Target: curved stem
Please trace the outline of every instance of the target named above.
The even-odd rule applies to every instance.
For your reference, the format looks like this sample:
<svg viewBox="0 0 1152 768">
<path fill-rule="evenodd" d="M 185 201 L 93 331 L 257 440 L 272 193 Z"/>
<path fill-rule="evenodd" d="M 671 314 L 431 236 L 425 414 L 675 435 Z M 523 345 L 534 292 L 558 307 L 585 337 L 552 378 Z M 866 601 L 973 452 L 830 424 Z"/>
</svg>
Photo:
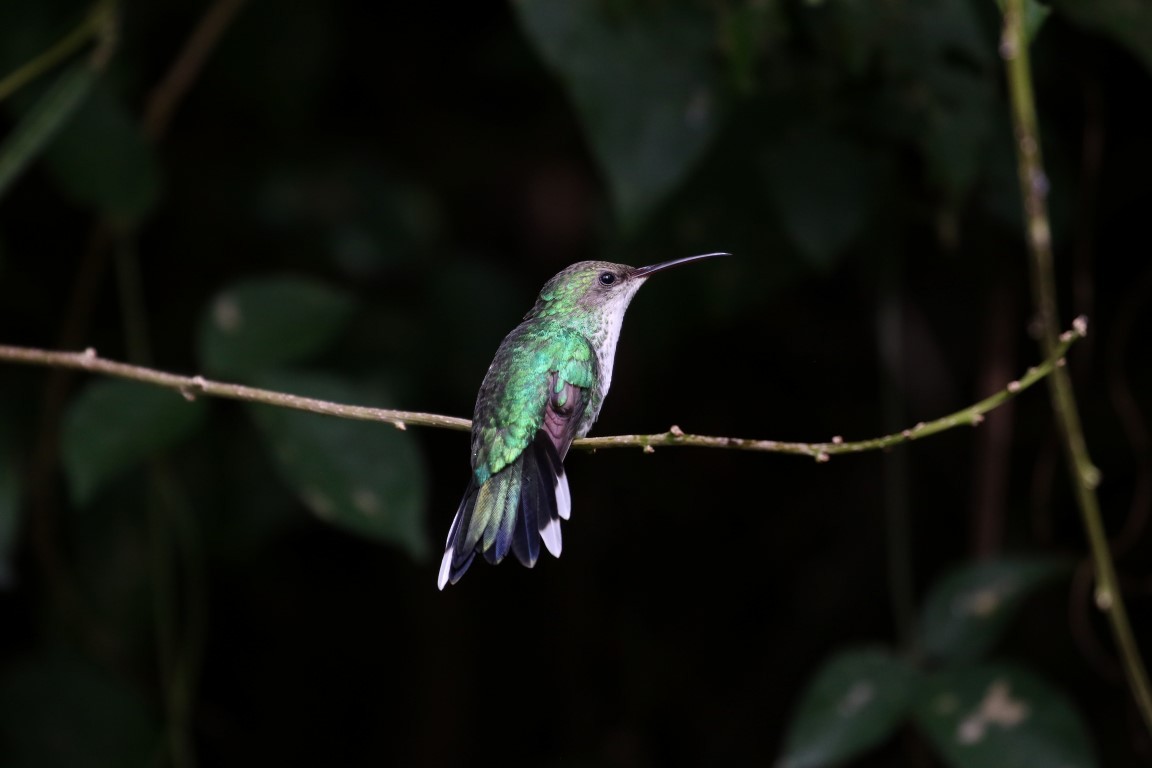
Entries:
<svg viewBox="0 0 1152 768">
<path fill-rule="evenodd" d="M 177 107 L 204 67 L 210 55 L 246 0 L 216 0 L 200 20 L 181 51 L 164 77 L 151 92 L 143 119 L 143 130 L 153 141 L 165 133 Z"/>
<path fill-rule="evenodd" d="M 1042 349 L 1049 355 L 1058 343 L 1058 315 L 1050 231 L 1046 202 L 1048 183 L 1043 169 L 1024 21 L 1024 0 L 1003 0 L 1003 31 L 1000 49 L 1006 66 L 1016 144 L 1019 178 L 1025 210 L 1025 233 L 1030 257 L 1032 288 Z M 1096 571 L 1096 604 L 1108 617 L 1125 671 L 1125 676 L 1147 728 L 1152 732 L 1152 693 L 1144 664 L 1135 641 L 1120 592 L 1095 490 L 1101 478 L 1088 453 L 1068 372 L 1060 367 L 1048 380 L 1052 404 Z"/>
<path fill-rule="evenodd" d="M 73 55 L 95 37 L 101 43 L 98 47 L 99 56 L 94 55 L 94 63 L 102 65 L 106 57 L 103 51 L 110 46 L 109 38 L 114 37 L 115 28 L 112 19 L 115 7 L 115 0 L 100 0 L 92 8 L 81 23 L 52 46 L 18 68 L 0 81 L 0 102 Z"/>
<path fill-rule="evenodd" d="M 847 442 L 838 436 L 827 442 L 801 443 L 686 434 L 676 426 L 661 434 L 615 436 L 579 439 L 573 443 L 574 447 L 590 450 L 605 448 L 638 447 L 649 453 L 657 446 L 691 446 L 804 455 L 823 463 L 833 455 L 886 449 L 960 426 L 974 426 L 981 423 L 985 414 L 1061 368 L 1068 348 L 1087 333 L 1087 320 L 1078 317 L 1072 329 L 1060 336 L 1050 357 L 994 394 L 968 407 L 930 422 L 922 422 L 900 432 L 860 441 Z M 419 412 L 374 408 L 337 403 L 236 384 L 213 381 L 200 376 L 184 376 L 100 358 L 94 349 L 76 353 L 0 345 L 0 361 L 80 370 L 157 385 L 175 390 L 189 400 L 203 395 L 290 408 L 345 418 L 384 422 L 403 430 L 409 425 L 465 430 L 472 428 L 468 419 Z"/>
</svg>

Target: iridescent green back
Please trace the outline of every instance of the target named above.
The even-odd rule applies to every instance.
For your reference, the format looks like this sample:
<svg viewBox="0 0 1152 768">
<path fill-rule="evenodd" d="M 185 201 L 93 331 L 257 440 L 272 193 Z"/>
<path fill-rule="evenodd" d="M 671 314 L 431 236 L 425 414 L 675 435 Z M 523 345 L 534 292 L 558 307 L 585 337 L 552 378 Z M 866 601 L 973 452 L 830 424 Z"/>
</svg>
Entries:
<svg viewBox="0 0 1152 768">
<path fill-rule="evenodd" d="M 590 396 L 578 423 L 575 436 L 585 435 L 599 412 L 601 401 L 596 385 L 596 354 L 583 335 L 550 317 L 536 316 L 526 320 L 510 333 L 499 347 L 478 394 L 472 430 L 472 462 L 477 484 L 483 484 L 491 476 L 515 461 L 532 440 L 543 421 L 545 407 L 551 395 L 550 386 L 559 394 L 567 383 L 589 390 Z M 557 371 L 554 385 L 551 371 Z"/>
</svg>

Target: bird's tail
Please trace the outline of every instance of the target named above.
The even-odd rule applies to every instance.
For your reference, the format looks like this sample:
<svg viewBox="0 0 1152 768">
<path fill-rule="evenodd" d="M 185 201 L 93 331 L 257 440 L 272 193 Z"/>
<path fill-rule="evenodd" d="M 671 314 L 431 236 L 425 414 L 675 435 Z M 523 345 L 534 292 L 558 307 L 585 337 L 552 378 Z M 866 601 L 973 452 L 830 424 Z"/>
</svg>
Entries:
<svg viewBox="0 0 1152 768">
<path fill-rule="evenodd" d="M 553 557 L 559 557 L 562 549 L 560 520 L 569 518 L 571 506 L 568 485 L 562 462 L 551 439 L 543 431 L 538 433 L 516 460 L 481 484 L 472 477 L 449 531 L 438 578 L 439 588 L 459 580 L 469 567 L 478 551 L 491 563 L 498 564 L 511 550 L 523 565 L 532 568 L 538 559 L 541 540 Z"/>
</svg>

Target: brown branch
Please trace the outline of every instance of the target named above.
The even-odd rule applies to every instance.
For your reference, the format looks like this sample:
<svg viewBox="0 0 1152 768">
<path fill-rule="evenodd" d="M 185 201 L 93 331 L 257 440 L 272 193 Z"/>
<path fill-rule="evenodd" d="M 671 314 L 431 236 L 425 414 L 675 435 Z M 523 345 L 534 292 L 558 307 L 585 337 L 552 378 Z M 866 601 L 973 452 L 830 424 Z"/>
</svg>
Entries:
<svg viewBox="0 0 1152 768">
<path fill-rule="evenodd" d="M 179 103 L 198 76 L 207 60 L 245 0 L 219 0 L 207 11 L 189 37 L 181 51 L 164 77 L 151 92 L 143 119 L 144 134 L 154 141 L 160 138 L 166 130 Z"/>
<path fill-rule="evenodd" d="M 390 423 L 400 430 L 409 425 L 469 431 L 472 423 L 467 419 L 419 412 L 374 408 L 337 403 L 240 385 L 209 380 L 201 376 L 184 376 L 100 358 L 94 349 L 76 353 L 0 345 L 0 360 L 18 363 L 79 370 L 127 379 L 174 389 L 190 400 L 203 395 L 290 408 L 346 418 Z M 577 440 L 573 446 L 590 450 L 605 448 L 638 447 L 649 453 L 657 446 L 689 446 L 796 454 L 827 462 L 831 455 L 884 449 L 960 426 L 973 426 L 982 422 L 984 415 L 1063 366 L 1065 353 L 1072 344 L 1086 335 L 1087 321 L 1080 317 L 1071 329 L 1062 335 L 1051 357 L 1029 370 L 1018 380 L 1011 382 L 1002 390 L 969 407 L 930 422 L 924 422 L 898 433 L 861 441 L 847 442 L 837 437 L 828 442 L 801 443 L 686 434 L 676 426 L 663 434 L 598 437 Z"/>
</svg>

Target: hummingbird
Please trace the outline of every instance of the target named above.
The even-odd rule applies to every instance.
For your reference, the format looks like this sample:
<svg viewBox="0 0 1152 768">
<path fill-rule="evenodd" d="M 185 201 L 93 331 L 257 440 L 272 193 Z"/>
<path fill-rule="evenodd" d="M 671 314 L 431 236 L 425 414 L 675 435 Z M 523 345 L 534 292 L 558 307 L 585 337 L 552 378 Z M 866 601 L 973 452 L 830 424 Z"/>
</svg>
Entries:
<svg viewBox="0 0 1152 768">
<path fill-rule="evenodd" d="M 572 264 L 546 282 L 531 310 L 500 344 L 478 391 L 471 428 L 471 476 L 450 528 L 438 576 L 439 590 L 461 579 L 478 552 L 493 565 L 501 562 L 511 551 L 525 567 L 534 567 L 542 544 L 556 558 L 562 551 L 560 521 L 570 518 L 571 499 L 563 462 L 573 440 L 585 436 L 597 419 L 612 380 L 615 352 L 625 312 L 636 292 L 650 276 L 676 266 L 727 254 L 710 252 L 639 268 L 603 261 L 585 261 Z"/>
</svg>

